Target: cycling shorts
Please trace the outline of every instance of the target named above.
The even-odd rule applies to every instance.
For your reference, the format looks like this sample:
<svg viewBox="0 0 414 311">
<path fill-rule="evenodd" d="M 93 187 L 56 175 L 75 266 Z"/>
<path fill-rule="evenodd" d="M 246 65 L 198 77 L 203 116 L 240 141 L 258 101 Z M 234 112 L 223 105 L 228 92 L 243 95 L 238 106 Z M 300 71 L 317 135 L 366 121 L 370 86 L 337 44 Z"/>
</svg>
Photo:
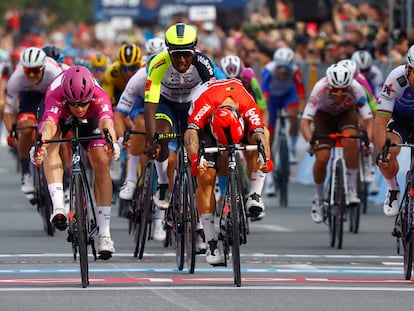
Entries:
<svg viewBox="0 0 414 311">
<path fill-rule="evenodd" d="M 414 120 L 407 119 L 403 117 L 398 113 L 394 111 L 391 118 L 389 123 L 387 124 L 387 128 L 388 132 L 394 133 L 400 137 L 403 143 L 405 143 L 410 142 L 410 143 L 414 142 Z"/>
</svg>

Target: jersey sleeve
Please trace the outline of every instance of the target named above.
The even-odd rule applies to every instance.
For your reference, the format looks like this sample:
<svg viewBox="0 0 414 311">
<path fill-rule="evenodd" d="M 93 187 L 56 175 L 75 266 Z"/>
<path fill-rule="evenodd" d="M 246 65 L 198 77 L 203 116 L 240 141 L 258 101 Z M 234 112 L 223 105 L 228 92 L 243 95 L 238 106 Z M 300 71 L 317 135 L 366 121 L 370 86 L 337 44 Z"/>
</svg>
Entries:
<svg viewBox="0 0 414 311">
<path fill-rule="evenodd" d="M 155 56 L 151 61 L 148 66 L 148 73 L 145 88 L 144 101 L 150 103 L 158 104 L 160 97 L 161 87 L 161 83 L 169 66 L 171 65 L 171 61 L 168 52 L 163 52 Z"/>
</svg>

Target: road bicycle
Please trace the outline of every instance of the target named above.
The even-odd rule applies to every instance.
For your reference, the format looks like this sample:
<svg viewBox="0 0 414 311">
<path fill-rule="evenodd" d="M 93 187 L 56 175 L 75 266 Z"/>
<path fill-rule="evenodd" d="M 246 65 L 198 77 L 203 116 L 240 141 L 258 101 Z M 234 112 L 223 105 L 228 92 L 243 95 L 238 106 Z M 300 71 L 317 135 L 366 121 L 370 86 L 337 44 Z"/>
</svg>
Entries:
<svg viewBox="0 0 414 311">
<path fill-rule="evenodd" d="M 234 283 L 237 287 L 241 287 L 241 274 L 240 251 L 240 246 L 247 243 L 247 236 L 248 230 L 247 225 L 247 216 L 245 212 L 243 196 L 239 181 L 239 171 L 238 167 L 239 163 L 236 159 L 237 152 L 245 150 L 248 151 L 259 150 L 260 161 L 264 163 L 265 156 L 264 147 L 261 141 L 257 140 L 257 145 L 246 145 L 232 144 L 227 146 L 205 147 L 203 141 L 200 146 L 198 163 L 200 163 L 205 153 L 216 153 L 227 152 L 228 164 L 227 189 L 219 220 L 219 233 L 218 238 L 223 244 L 224 257 L 225 261 L 222 265 L 226 266 L 231 252 L 232 258 L 232 263 L 234 278 Z"/>
<path fill-rule="evenodd" d="M 331 158 L 330 163 L 330 172 L 327 187 L 325 187 L 325 192 L 327 196 L 325 199 L 326 206 L 324 206 L 324 220 L 329 225 L 330 246 L 340 249 L 342 248 L 343 240 L 343 224 L 346 219 L 346 213 L 348 213 L 351 231 L 357 233 L 359 228 L 360 204 L 349 204 L 348 188 L 344 152 L 342 141 L 344 139 L 357 139 L 368 140 L 364 134 L 359 134 L 353 135 L 340 133 L 322 134 L 315 134 L 314 132 L 311 142 L 312 146 L 319 139 L 329 139 L 333 141 Z"/>
<path fill-rule="evenodd" d="M 55 227 L 50 221 L 50 216 L 53 210 L 53 208 L 46 180 L 43 169 L 43 165 L 39 166 L 40 167 L 35 166 L 31 167 L 32 174 L 33 178 L 33 184 L 35 191 L 34 196 L 32 200 L 30 200 L 31 204 L 36 205 L 38 213 L 41 215 L 42 219 L 43 229 L 48 235 L 53 236 L 55 231 Z M 37 124 L 26 126 L 22 126 L 18 127 L 16 123 L 13 123 L 11 131 L 9 135 L 17 140 L 19 136 L 17 132 L 24 130 L 37 130 Z"/>
<path fill-rule="evenodd" d="M 183 270 L 186 263 L 188 271 L 191 275 L 195 271 L 196 255 L 201 252 L 197 249 L 197 224 L 199 220 L 195 205 L 195 190 L 196 186 L 194 177 L 191 174 L 191 166 L 183 140 L 183 134 L 167 133 L 165 134 L 157 134 L 156 140 L 165 140 L 176 139 L 178 148 L 177 153 L 177 159 L 173 174 L 174 178 L 172 191 L 170 201 L 170 206 L 166 214 L 166 223 L 167 237 L 166 242 L 174 246 L 176 251 L 176 261 L 178 270 Z"/>
<path fill-rule="evenodd" d="M 405 187 L 399 206 L 399 212 L 395 220 L 394 228 L 392 234 L 397 240 L 397 253 L 401 254 L 400 244 L 402 244 L 403 255 L 404 259 L 404 276 L 406 280 L 410 280 L 412 275 L 413 257 L 414 248 L 413 250 L 414 226 L 414 214 L 414 168 L 414 144 L 410 143 L 399 143 L 401 144 L 391 143 L 391 139 L 387 138 L 382 151 L 382 158 L 385 159 L 391 147 L 399 147 L 410 148 L 410 167 L 406 174 Z"/>
<path fill-rule="evenodd" d="M 82 137 L 79 136 L 79 128 L 83 121 L 74 118 L 71 122 L 71 127 L 74 133 L 73 137 L 57 139 L 42 139 L 40 132 L 36 144 L 35 154 L 38 150 L 44 144 L 67 142 L 71 143 L 72 157 L 72 169 L 70 179 L 70 209 L 68 215 L 68 234 L 67 241 L 72 243 L 73 259 L 77 261 L 77 255 L 79 254 L 81 280 L 83 288 L 87 287 L 89 283 L 88 254 L 88 245 L 90 245 L 94 259 L 97 260 L 97 256 L 94 241 L 94 237 L 99 231 L 96 220 L 96 215 L 94 202 L 87 177 L 86 171 L 82 162 L 81 142 L 90 141 L 96 139 L 105 139 L 111 149 L 114 150 L 112 138 L 109 133 L 108 129 L 104 128 L 101 134 Z M 101 259 L 110 259 L 108 258 L 101 255 Z"/>
<path fill-rule="evenodd" d="M 287 120 L 296 121 L 297 116 L 288 116 L 284 109 L 278 108 L 277 120 L 279 121 L 277 124 L 278 129 L 276 134 L 273 140 L 273 146 L 272 146 L 274 157 L 273 155 L 273 160 L 275 164 L 275 168 L 272 173 L 273 178 L 276 190 L 279 194 L 279 205 L 282 207 L 288 207 L 288 188 L 290 173 L 290 167 L 291 163 L 287 134 Z"/>
</svg>

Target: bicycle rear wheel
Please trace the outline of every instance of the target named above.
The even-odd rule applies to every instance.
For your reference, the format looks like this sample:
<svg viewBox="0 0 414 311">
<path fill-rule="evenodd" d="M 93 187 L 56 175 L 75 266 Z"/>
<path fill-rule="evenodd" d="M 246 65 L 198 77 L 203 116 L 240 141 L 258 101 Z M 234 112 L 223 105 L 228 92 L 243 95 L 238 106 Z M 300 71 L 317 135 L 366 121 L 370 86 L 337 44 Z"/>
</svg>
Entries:
<svg viewBox="0 0 414 311">
<path fill-rule="evenodd" d="M 232 259 L 234 278 L 234 282 L 239 288 L 241 285 L 241 277 L 240 254 L 240 230 L 239 215 L 240 195 L 236 178 L 236 176 L 234 173 L 230 173 L 229 180 L 229 188 L 228 195 L 230 195 L 230 209 L 232 228 L 231 232 L 232 236 L 231 238 L 232 250 Z"/>
<path fill-rule="evenodd" d="M 88 249 L 87 251 L 88 239 L 86 226 L 85 213 L 85 206 L 86 194 L 85 196 L 83 181 L 80 175 L 75 175 L 73 181 L 72 189 L 73 197 L 75 201 L 75 211 L 76 231 L 77 243 L 79 254 L 82 285 L 85 289 L 89 284 L 88 261 Z"/>
<path fill-rule="evenodd" d="M 406 280 L 410 280 L 412 275 L 413 255 L 413 235 L 412 216 L 409 215 L 410 211 L 409 204 L 413 204 L 412 199 L 406 197 L 404 204 L 404 210 L 401 214 L 401 234 L 403 246 L 404 256 L 404 275 Z M 405 194 L 408 196 L 408 193 Z"/>
</svg>

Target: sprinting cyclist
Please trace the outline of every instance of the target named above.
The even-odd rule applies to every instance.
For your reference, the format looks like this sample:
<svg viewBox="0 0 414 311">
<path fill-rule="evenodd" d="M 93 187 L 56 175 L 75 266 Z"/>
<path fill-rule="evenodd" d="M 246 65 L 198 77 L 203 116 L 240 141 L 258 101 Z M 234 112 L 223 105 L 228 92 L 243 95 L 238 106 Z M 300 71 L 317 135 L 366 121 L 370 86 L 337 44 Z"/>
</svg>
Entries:
<svg viewBox="0 0 414 311">
<path fill-rule="evenodd" d="M 42 139 L 59 139 L 71 130 L 69 121 L 74 118 L 84 121 L 80 127 L 81 136 L 90 136 L 106 127 L 114 140 L 116 139 L 110 98 L 99 85 L 89 70 L 82 66 L 75 66 L 62 72 L 50 85 L 46 93 L 45 102 L 45 109 L 38 129 L 42 135 Z M 120 153 L 118 144 L 114 144 L 114 154 L 103 139 L 82 143 L 86 151 L 94 174 L 94 197 L 96 201 L 97 224 L 99 228 L 97 249 L 102 259 L 109 259 L 115 250 L 110 233 L 110 225 L 112 190 L 112 183 L 109 170 L 111 160 L 116 160 Z M 33 156 L 35 163 L 39 165 L 43 162 L 46 179 L 53 206 L 53 211 L 50 221 L 60 230 L 66 230 L 69 206 L 64 205 L 63 182 L 63 163 L 59 152 L 60 146 L 59 142 L 48 145 L 42 145 L 37 154 Z M 30 152 L 34 154 L 34 146 Z"/>
<path fill-rule="evenodd" d="M 51 58 L 46 56 L 45 52 L 41 49 L 36 47 L 31 47 L 26 49 L 21 53 L 20 60 L 20 64 L 12 74 L 9 79 L 6 86 L 7 90 L 6 102 L 4 114 L 4 123 L 9 133 L 11 132 L 13 123 L 17 123 L 17 127 L 23 127 L 35 125 L 37 121 L 37 114 L 38 110 L 43 104 L 44 95 L 51 81 L 62 71 L 59 65 Z M 35 131 L 28 129 L 19 131 L 19 139 L 12 142 L 16 147 L 21 166 L 21 189 L 28 199 L 33 202 L 34 194 L 33 180 L 30 170 L 30 164 L 29 151 L 35 142 Z"/>
<path fill-rule="evenodd" d="M 341 133 L 355 135 L 359 133 L 358 110 L 363 120 L 364 126 L 367 131 L 368 137 L 372 142 L 372 128 L 373 122 L 372 113 L 368 105 L 363 88 L 358 82 L 354 80 L 354 74 L 349 67 L 343 64 L 333 64 L 326 70 L 326 76 L 318 81 L 311 92 L 300 123 L 301 131 L 305 141 L 310 142 L 312 138 L 312 122 L 314 127 L 314 131 L 317 135 L 335 133 Z M 324 183 L 326 176 L 326 169 L 329 162 L 332 142 L 328 139 L 321 139 L 312 147 L 316 158 L 313 168 L 314 188 L 315 194 L 313 202 L 311 215 L 314 222 L 318 223 L 322 222 L 324 218 L 323 203 L 324 198 L 323 193 Z M 357 175 L 359 160 L 359 147 L 356 139 L 345 139 L 343 142 L 345 163 L 346 161 L 349 203 L 360 203 L 357 192 Z"/>
<path fill-rule="evenodd" d="M 102 53 L 96 53 L 91 56 L 90 61 L 91 67 L 91 71 L 98 82 L 102 85 L 108 65 L 108 58 Z"/>
<path fill-rule="evenodd" d="M 383 207 L 384 214 L 388 216 L 393 217 L 397 215 L 399 211 L 399 202 L 400 188 L 397 180 L 397 176 L 399 169 L 399 163 L 397 157 L 401 150 L 400 146 L 390 149 L 386 159 L 382 159 L 382 148 L 387 137 L 391 139 L 391 143 L 398 144 L 408 142 L 412 142 L 412 138 L 414 131 L 414 126 L 413 122 L 414 114 L 413 104 L 414 94 L 414 44 L 409 49 L 407 55 L 407 64 L 398 66 L 390 72 L 385 81 L 381 92 L 378 99 L 378 107 L 374 123 L 375 142 L 375 146 L 378 153 L 377 158 L 377 164 L 388 185 L 388 189 L 385 201 Z"/>
<path fill-rule="evenodd" d="M 265 125 L 265 133 L 268 137 L 269 135 L 267 128 L 269 117 L 266 99 L 264 98 L 260 84 L 252 68 L 248 67 L 245 67 L 243 61 L 237 56 L 233 55 L 229 55 L 222 58 L 220 62 L 221 68 L 228 78 L 236 78 L 242 81 L 243 85 L 250 94 L 255 100 L 261 112 L 263 121 Z M 256 188 L 257 192 L 250 191 L 246 205 L 247 209 L 250 210 L 254 205 L 263 210 L 257 215 L 251 215 L 251 221 L 260 220 L 265 216 L 264 211 L 265 209 L 262 197 L 262 191 L 265 179 L 265 174 L 260 170 L 253 171 L 252 166 L 248 164 L 248 174 L 251 178 L 251 182 L 255 182 L 258 181 L 261 186 Z M 249 164 L 255 163 L 250 158 L 246 161 Z M 250 153 L 243 153 L 248 157 L 253 155 Z M 226 177 L 219 176 L 219 180 L 222 183 L 221 179 Z"/>
<path fill-rule="evenodd" d="M 62 69 L 63 70 L 68 69 L 70 66 L 68 64 L 64 63 L 64 54 L 61 48 L 57 46 L 52 44 L 49 44 L 44 46 L 43 45 L 42 49 L 46 54 L 49 57 L 53 58 L 59 65 Z"/>
<path fill-rule="evenodd" d="M 155 154 L 155 164 L 158 178 L 158 188 L 154 198 L 155 204 L 160 208 L 165 209 L 169 208 L 169 179 L 167 174 L 169 150 L 167 142 L 162 141 L 157 149 L 152 151 L 152 138 L 156 132 L 161 133 L 179 132 L 183 134 L 187 126 L 188 111 L 192 101 L 192 95 L 197 86 L 204 82 L 215 78 L 212 63 L 206 55 L 196 50 L 197 38 L 197 33 L 194 27 L 183 23 L 178 23 L 169 27 L 165 34 L 165 40 L 168 51 L 160 53 L 153 58 L 148 66 L 148 73 L 144 98 L 144 108 L 145 126 L 148 137 L 148 146 L 149 154 Z M 180 124 L 181 128 L 176 127 Z"/>
<path fill-rule="evenodd" d="M 234 143 L 241 143 L 256 144 L 256 139 L 260 139 L 264 145 L 267 158 L 265 163 L 258 162 L 258 153 L 254 152 L 253 163 L 254 171 L 261 171 L 265 173 L 271 170 L 273 165 L 270 159 L 270 148 L 264 130 L 264 126 L 259 108 L 253 98 L 243 86 L 241 80 L 234 79 L 211 81 L 202 85 L 195 96 L 188 123 L 188 128 L 185 133 L 185 143 L 192 165 L 192 172 L 197 178 L 196 204 L 203 226 L 208 247 L 206 254 L 206 261 L 210 264 L 220 264 L 224 260 L 218 241 L 214 226 L 214 218 L 215 202 L 214 189 L 217 170 L 224 176 L 227 170 L 227 161 L 224 154 L 219 155 L 205 154 L 205 160 L 198 167 L 198 151 L 201 139 L 206 141 L 206 146 L 227 145 Z M 259 206 L 252 206 L 249 211 L 251 215 L 258 215 L 264 211 Z M 260 187 L 259 182 L 252 181 L 252 189 Z"/>
</svg>

